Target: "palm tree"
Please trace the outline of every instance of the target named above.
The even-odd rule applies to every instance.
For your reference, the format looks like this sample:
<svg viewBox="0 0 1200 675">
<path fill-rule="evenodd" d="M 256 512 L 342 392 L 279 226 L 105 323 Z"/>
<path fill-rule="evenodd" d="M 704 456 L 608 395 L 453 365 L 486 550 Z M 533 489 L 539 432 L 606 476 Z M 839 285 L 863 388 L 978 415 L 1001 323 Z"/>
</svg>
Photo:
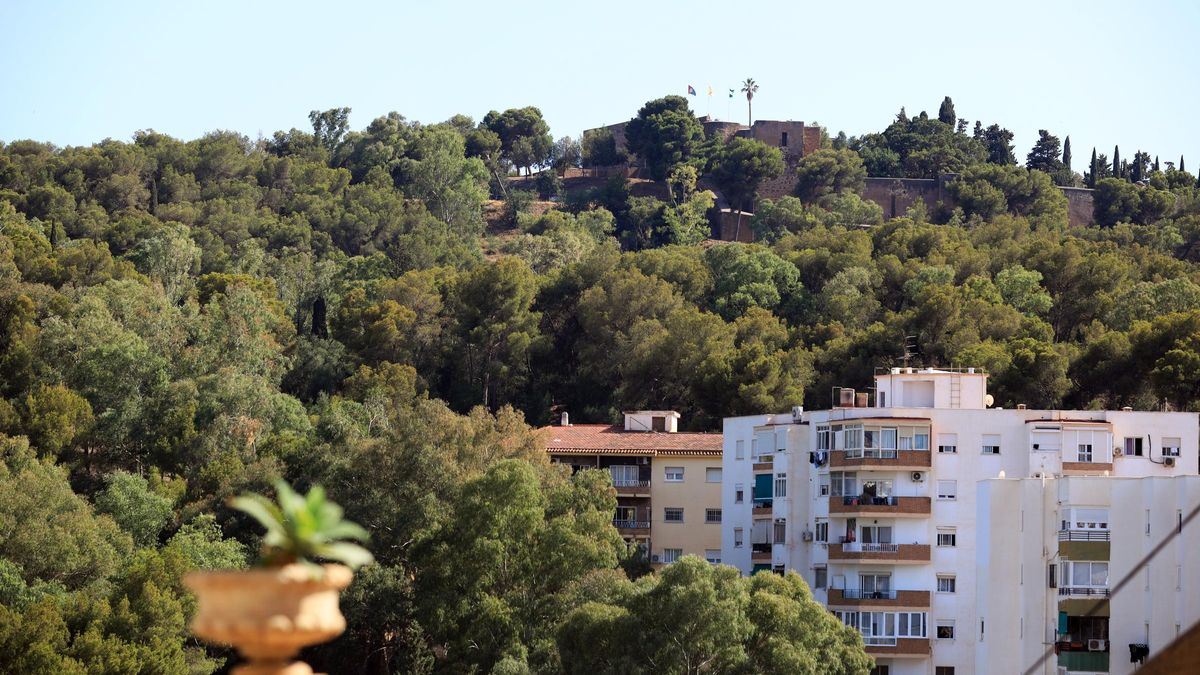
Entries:
<svg viewBox="0 0 1200 675">
<path fill-rule="evenodd" d="M 744 82 L 741 90 L 746 96 L 748 104 L 748 126 L 752 125 L 752 100 L 759 87 L 753 78 L 747 78 Z"/>
</svg>

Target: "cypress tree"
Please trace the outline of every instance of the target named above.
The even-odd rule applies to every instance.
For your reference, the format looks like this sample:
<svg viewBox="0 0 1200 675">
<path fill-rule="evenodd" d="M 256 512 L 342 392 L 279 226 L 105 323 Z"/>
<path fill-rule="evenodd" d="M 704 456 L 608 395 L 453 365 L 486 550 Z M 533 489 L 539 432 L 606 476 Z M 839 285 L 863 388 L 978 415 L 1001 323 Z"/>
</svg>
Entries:
<svg viewBox="0 0 1200 675">
<path fill-rule="evenodd" d="M 1185 171 L 1184 159 L 1183 155 L 1181 155 L 1179 163 L 1179 171 Z"/>
<path fill-rule="evenodd" d="M 1161 171 L 1160 170 L 1159 158 L 1156 154 L 1154 161 L 1152 170 L 1155 172 Z"/>
<path fill-rule="evenodd" d="M 1112 165 L 1113 169 L 1112 173 L 1115 178 L 1124 178 L 1120 161 L 1119 146 L 1114 146 L 1113 163 Z"/>
<path fill-rule="evenodd" d="M 1071 144 L 1069 135 L 1064 139 L 1062 162 L 1065 169 L 1069 172 L 1071 169 L 1072 160 L 1071 149 Z"/>
<path fill-rule="evenodd" d="M 949 96 L 946 96 L 940 106 L 939 110 L 938 119 L 942 122 L 951 126 L 954 126 L 956 122 L 956 115 L 953 102 Z"/>
<path fill-rule="evenodd" d="M 1094 188 L 1097 179 L 1098 167 L 1098 161 L 1096 149 L 1093 147 L 1090 164 L 1090 173 L 1088 177 L 1088 187 Z"/>
</svg>

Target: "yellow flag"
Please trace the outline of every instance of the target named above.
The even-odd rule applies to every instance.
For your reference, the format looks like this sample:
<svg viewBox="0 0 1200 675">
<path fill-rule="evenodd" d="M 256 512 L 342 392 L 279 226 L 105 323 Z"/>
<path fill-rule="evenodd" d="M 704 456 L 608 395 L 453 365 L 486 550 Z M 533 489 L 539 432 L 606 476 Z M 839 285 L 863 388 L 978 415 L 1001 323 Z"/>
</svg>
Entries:
<svg viewBox="0 0 1200 675">
<path fill-rule="evenodd" d="M 707 94 L 710 98 L 713 95 L 714 91 L 711 85 L 708 85 L 707 90 Z"/>
</svg>

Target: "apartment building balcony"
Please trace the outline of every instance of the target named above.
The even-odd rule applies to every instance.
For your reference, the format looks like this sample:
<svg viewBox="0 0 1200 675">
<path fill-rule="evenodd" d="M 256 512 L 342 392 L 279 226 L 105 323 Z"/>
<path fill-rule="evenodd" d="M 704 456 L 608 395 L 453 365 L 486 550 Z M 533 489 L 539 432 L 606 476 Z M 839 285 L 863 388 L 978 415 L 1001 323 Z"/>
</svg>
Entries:
<svg viewBox="0 0 1200 675">
<path fill-rule="evenodd" d="M 926 609 L 930 607 L 930 591 L 897 590 L 875 591 L 866 591 L 859 589 L 828 589 L 827 606 L 832 607 L 910 608 L 921 609 Z"/>
<path fill-rule="evenodd" d="M 1110 474 L 1113 469 L 1113 462 L 1064 462 L 1062 464 L 1062 471 L 1064 475 L 1085 476 L 1099 476 Z"/>
<path fill-rule="evenodd" d="M 1072 675 L 1081 675 L 1085 673 L 1109 673 L 1110 655 L 1108 651 L 1077 651 L 1059 650 L 1059 645 L 1072 646 L 1068 643 L 1059 643 L 1056 647 L 1057 652 L 1057 666 L 1060 671 L 1065 671 Z"/>
<path fill-rule="evenodd" d="M 839 544 L 830 544 L 828 548 L 828 557 L 830 561 L 838 561 L 851 562 L 859 561 L 870 562 L 881 562 L 891 564 L 929 564 L 931 557 L 931 549 L 929 545 L 915 544 L 872 543 L 844 542 Z"/>
<path fill-rule="evenodd" d="M 927 450 L 904 450 L 869 448 L 863 449 L 836 450 L 830 453 L 830 467 L 834 469 L 848 469 L 869 470 L 873 469 L 886 470 L 928 470 L 931 466 L 931 453 Z"/>
<path fill-rule="evenodd" d="M 618 496 L 641 497 L 650 497 L 650 480 L 620 480 L 614 479 L 613 484 Z"/>
<path fill-rule="evenodd" d="M 753 500 L 752 511 L 752 516 L 771 516 L 773 512 L 773 498 L 757 498 Z"/>
<path fill-rule="evenodd" d="M 751 561 L 757 563 L 770 563 L 772 560 L 772 543 L 752 543 L 751 548 Z"/>
<path fill-rule="evenodd" d="M 1058 595 L 1061 597 L 1102 598 L 1108 598 L 1111 590 L 1107 588 L 1091 587 L 1067 586 L 1058 588 Z"/>
<path fill-rule="evenodd" d="M 1111 559 L 1111 533 L 1107 530 L 1060 530 L 1058 534 L 1058 547 L 1059 555 L 1065 560 L 1079 560 L 1106 561 Z"/>
<path fill-rule="evenodd" d="M 651 526 L 650 521 L 613 519 L 613 524 L 621 535 L 630 536 L 649 536 L 649 531 Z"/>
<path fill-rule="evenodd" d="M 854 496 L 830 496 L 829 501 L 829 514 L 834 515 L 842 514 L 858 516 L 879 515 L 890 517 L 928 517 L 931 512 L 931 499 L 927 497 L 898 497 L 894 496 L 882 497 L 858 495 Z"/>
<path fill-rule="evenodd" d="M 928 658 L 931 653 L 931 642 L 929 638 L 869 637 L 864 637 L 865 649 L 868 654 L 875 657 L 902 658 Z"/>
</svg>

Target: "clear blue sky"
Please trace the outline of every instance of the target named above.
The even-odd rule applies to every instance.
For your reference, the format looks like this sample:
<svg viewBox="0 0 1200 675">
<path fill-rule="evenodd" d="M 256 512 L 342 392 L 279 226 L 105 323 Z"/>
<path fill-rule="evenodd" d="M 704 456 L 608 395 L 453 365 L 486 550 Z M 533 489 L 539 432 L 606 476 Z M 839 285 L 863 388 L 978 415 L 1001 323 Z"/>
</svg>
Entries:
<svg viewBox="0 0 1200 675">
<path fill-rule="evenodd" d="M 30 138 L 66 145 L 90 144 L 106 137 L 128 140 L 137 129 L 152 128 L 187 140 L 217 128 L 268 135 L 277 129 L 308 128 L 307 111 L 349 105 L 354 129 L 393 109 L 422 122 L 436 122 L 460 112 L 479 118 L 489 110 L 534 104 L 543 110 L 556 137 L 629 118 L 645 100 L 697 87 L 693 106 L 700 115 L 707 111 L 706 87 L 713 85 L 712 114 L 745 120 L 744 97 L 728 105 L 727 91 L 749 76 L 760 82 L 754 118 L 814 121 L 852 135 L 883 129 L 903 104 L 910 114 L 935 113 L 944 94 L 953 96 L 959 116 L 1002 124 L 1016 133 L 1016 153 L 1023 160 L 1040 127 L 1072 139 L 1075 170 L 1084 168 L 1093 145 L 1110 156 L 1115 143 L 1126 158 L 1141 147 L 1165 161 L 1186 154 L 1191 172 L 1200 168 L 1200 2 L 1175 2 L 826 2 L 578 1 L 278 2 L 87 2 L 4 0 L 0 5 L 0 140 Z"/>
</svg>

